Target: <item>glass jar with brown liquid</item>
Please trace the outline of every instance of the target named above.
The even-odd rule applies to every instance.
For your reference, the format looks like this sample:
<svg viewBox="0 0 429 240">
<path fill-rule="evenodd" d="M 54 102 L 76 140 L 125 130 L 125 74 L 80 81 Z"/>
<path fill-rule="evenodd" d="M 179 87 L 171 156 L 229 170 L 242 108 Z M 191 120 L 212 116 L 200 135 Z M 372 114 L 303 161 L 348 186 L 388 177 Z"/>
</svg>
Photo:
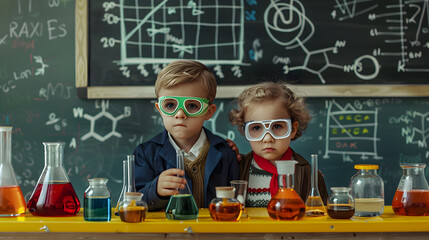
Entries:
<svg viewBox="0 0 429 240">
<path fill-rule="evenodd" d="M 327 208 L 327 212 L 330 217 L 334 219 L 348 219 L 352 217 L 354 215 L 355 211 L 355 203 L 353 198 L 349 193 L 351 190 L 351 188 L 345 187 L 331 187 L 331 189 L 332 193 L 328 199 Z"/>
<path fill-rule="evenodd" d="M 403 169 L 403 174 L 401 178 L 397 189 L 392 202 L 392 207 L 394 212 L 399 215 L 414 216 L 429 216 L 429 187 L 424 174 L 424 170 L 427 164 L 421 163 L 404 163 L 399 166 Z"/>
<path fill-rule="evenodd" d="M 234 198 L 235 191 L 235 187 L 215 187 L 216 191 L 216 197 L 211 202 L 209 206 L 209 211 L 211 216 L 214 221 L 236 221 L 240 219 L 242 212 L 242 207 L 239 201 Z"/>
<path fill-rule="evenodd" d="M 148 210 L 147 204 L 142 199 L 143 194 L 138 192 L 126 192 L 124 195 L 124 200 L 119 203 L 119 213 L 121 220 L 121 221 L 131 223 L 136 223 L 144 221 Z"/>
<path fill-rule="evenodd" d="M 278 180 L 279 188 L 276 194 L 272 197 L 267 206 L 267 210 L 269 215 L 272 219 L 279 220 L 299 220 L 304 216 L 305 212 L 305 205 L 303 201 L 294 189 L 293 181 L 294 177 L 294 172 L 296 161 L 288 160 L 286 161 L 276 161 L 276 165 L 278 174 Z"/>
</svg>

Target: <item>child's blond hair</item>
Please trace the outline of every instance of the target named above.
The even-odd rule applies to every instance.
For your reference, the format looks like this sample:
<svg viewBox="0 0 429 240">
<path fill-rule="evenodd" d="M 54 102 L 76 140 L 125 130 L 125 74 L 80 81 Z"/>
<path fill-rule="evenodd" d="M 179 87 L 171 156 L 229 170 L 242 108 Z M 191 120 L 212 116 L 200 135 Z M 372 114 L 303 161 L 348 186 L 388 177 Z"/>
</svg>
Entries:
<svg viewBox="0 0 429 240">
<path fill-rule="evenodd" d="M 215 76 L 212 73 L 205 65 L 197 61 L 189 60 L 177 60 L 172 62 L 165 67 L 159 72 L 155 85 L 155 93 L 157 98 L 159 97 L 159 93 L 162 88 L 168 89 L 177 85 L 190 82 L 197 81 L 201 82 L 202 85 L 207 94 L 207 99 L 212 103 L 215 98 L 217 89 L 217 85 Z"/>
<path fill-rule="evenodd" d="M 249 106 L 255 103 L 260 103 L 273 100 L 280 98 L 284 99 L 284 106 L 291 118 L 291 122 L 298 121 L 299 125 L 295 137 L 291 140 L 294 140 L 301 136 L 303 131 L 306 129 L 311 118 L 303 97 L 299 97 L 283 83 L 265 82 L 263 83 L 257 84 L 247 88 L 240 94 L 237 100 L 238 109 L 231 110 L 229 114 L 229 119 L 233 125 L 237 125 L 241 133 L 243 128 L 245 112 Z"/>
</svg>

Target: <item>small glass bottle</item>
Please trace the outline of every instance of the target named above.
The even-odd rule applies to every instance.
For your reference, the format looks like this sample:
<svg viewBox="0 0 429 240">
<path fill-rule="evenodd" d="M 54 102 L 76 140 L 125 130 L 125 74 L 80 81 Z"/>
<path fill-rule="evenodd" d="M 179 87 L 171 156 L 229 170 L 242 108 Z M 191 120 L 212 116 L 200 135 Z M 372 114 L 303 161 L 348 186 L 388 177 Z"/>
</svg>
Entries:
<svg viewBox="0 0 429 240">
<path fill-rule="evenodd" d="M 242 207 L 239 201 L 234 198 L 235 191 L 235 187 L 215 187 L 216 191 L 216 197 L 210 202 L 209 207 L 209 211 L 211 216 L 214 221 L 236 221 L 240 219 L 242 212 Z"/>
<path fill-rule="evenodd" d="M 25 213 L 26 209 L 26 204 L 20 187 L 17 182 L 15 174 L 11 162 L 11 145 L 12 127 L 4 126 L 0 126 L 0 217 L 10 217 L 19 216 Z"/>
<path fill-rule="evenodd" d="M 427 164 L 421 163 L 404 163 L 400 165 L 402 169 L 403 174 L 401 178 L 397 189 L 392 202 L 392 207 L 394 212 L 399 215 L 414 216 L 429 216 L 429 187 L 424 174 L 424 170 Z"/>
<path fill-rule="evenodd" d="M 351 189 L 347 187 L 331 187 L 332 194 L 330 196 L 328 200 L 327 207 L 327 212 L 330 217 L 334 219 L 348 219 L 352 217 L 354 215 L 355 211 L 355 205 L 353 197 L 349 194 L 349 193 Z"/>
<path fill-rule="evenodd" d="M 319 192 L 318 187 L 318 155 L 316 154 L 312 154 L 311 157 L 312 174 L 311 177 L 311 189 L 308 197 L 305 203 L 306 207 L 306 213 L 305 211 L 306 216 L 315 217 L 325 216 L 326 214 L 326 210 Z"/>
<path fill-rule="evenodd" d="M 126 192 L 124 195 L 124 200 L 119 203 L 119 214 L 122 222 L 135 223 L 141 222 L 145 220 L 148 209 L 146 202 L 142 200 L 143 194 L 138 192 Z"/>
<path fill-rule="evenodd" d="M 293 184 L 295 164 L 298 162 L 291 160 L 287 160 L 285 161 L 276 161 L 277 170 L 278 174 L 278 184 L 279 188 L 276 194 L 272 197 L 267 206 L 267 210 L 269 215 L 272 219 L 279 220 L 299 220 L 304 216 L 305 212 L 305 205 L 303 201 L 294 189 L 294 184 Z"/>
<path fill-rule="evenodd" d="M 125 193 L 128 192 L 136 192 L 135 184 L 135 180 L 134 176 L 135 172 L 135 156 L 133 155 L 127 155 L 127 160 L 123 160 L 123 186 L 119 197 L 116 206 L 114 215 L 119 216 L 119 203 L 124 200 Z"/>
<path fill-rule="evenodd" d="M 45 161 L 45 165 L 41 175 L 35 188 L 27 204 L 28 211 L 35 216 L 74 216 L 80 211 L 80 202 L 72 185 L 63 166 L 64 148 L 65 142 L 44 142 Z"/>
<path fill-rule="evenodd" d="M 186 183 L 184 189 L 179 189 L 179 194 L 174 195 L 170 197 L 168 204 L 165 211 L 166 218 L 172 220 L 186 220 L 197 219 L 199 212 L 198 207 L 187 183 Z M 177 150 L 176 153 L 176 157 L 177 169 L 181 169 L 185 172 L 184 165 L 183 150 Z"/>
<path fill-rule="evenodd" d="M 351 178 L 350 186 L 351 190 L 351 194 L 355 202 L 355 211 L 354 216 L 363 217 L 372 217 L 379 216 L 383 213 L 384 209 L 384 184 L 382 178 L 377 174 L 377 170 L 380 166 L 373 164 L 360 164 L 353 167 L 357 169 L 357 173 Z"/>
<path fill-rule="evenodd" d="M 95 178 L 93 179 L 88 179 L 89 183 L 89 187 L 86 190 L 84 194 L 84 220 L 89 221 L 111 221 L 111 195 L 109 190 L 106 185 L 109 179 L 103 178 Z"/>
</svg>

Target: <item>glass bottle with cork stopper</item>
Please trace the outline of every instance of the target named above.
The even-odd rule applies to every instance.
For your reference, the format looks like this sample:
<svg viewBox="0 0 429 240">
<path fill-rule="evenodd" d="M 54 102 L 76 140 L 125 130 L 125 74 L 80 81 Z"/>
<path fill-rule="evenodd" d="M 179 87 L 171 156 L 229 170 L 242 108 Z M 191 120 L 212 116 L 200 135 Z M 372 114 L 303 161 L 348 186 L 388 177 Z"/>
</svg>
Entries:
<svg viewBox="0 0 429 240">
<path fill-rule="evenodd" d="M 242 207 L 239 201 L 234 198 L 235 192 L 235 187 L 215 187 L 216 191 L 216 197 L 210 203 L 209 207 L 209 211 L 211 216 L 214 221 L 236 221 L 240 219 L 242 212 Z"/>
<path fill-rule="evenodd" d="M 124 195 L 124 200 L 119 203 L 119 214 L 122 222 L 136 223 L 144 221 L 147 213 L 148 209 L 146 202 L 142 200 L 143 194 L 144 193 L 134 192 L 126 192 Z"/>
<path fill-rule="evenodd" d="M 294 175 L 295 165 L 298 161 L 290 160 L 284 161 L 275 161 L 277 169 L 278 175 L 278 190 L 276 194 L 272 197 L 267 206 L 267 210 L 269 215 L 272 219 L 279 220 L 299 220 L 304 216 L 305 212 L 305 204 L 301 198 L 294 189 Z"/>
</svg>

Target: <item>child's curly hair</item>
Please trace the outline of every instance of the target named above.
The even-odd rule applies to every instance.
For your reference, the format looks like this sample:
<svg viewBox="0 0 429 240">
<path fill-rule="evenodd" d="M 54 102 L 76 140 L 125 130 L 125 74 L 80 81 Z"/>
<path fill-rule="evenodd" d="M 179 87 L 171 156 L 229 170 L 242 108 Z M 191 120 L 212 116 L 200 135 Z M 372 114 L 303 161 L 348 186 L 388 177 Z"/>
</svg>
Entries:
<svg viewBox="0 0 429 240">
<path fill-rule="evenodd" d="M 232 125 L 237 125 L 238 129 L 243 134 L 244 115 L 249 105 L 273 100 L 279 98 L 284 98 L 284 105 L 285 109 L 291 117 L 292 123 L 296 121 L 299 123 L 296 135 L 292 140 L 294 140 L 301 136 L 303 131 L 307 128 L 311 117 L 307 108 L 304 98 L 296 96 L 296 94 L 283 83 L 267 82 L 257 84 L 247 88 L 240 94 L 237 100 L 238 109 L 232 109 L 229 114 L 229 119 Z"/>
</svg>

